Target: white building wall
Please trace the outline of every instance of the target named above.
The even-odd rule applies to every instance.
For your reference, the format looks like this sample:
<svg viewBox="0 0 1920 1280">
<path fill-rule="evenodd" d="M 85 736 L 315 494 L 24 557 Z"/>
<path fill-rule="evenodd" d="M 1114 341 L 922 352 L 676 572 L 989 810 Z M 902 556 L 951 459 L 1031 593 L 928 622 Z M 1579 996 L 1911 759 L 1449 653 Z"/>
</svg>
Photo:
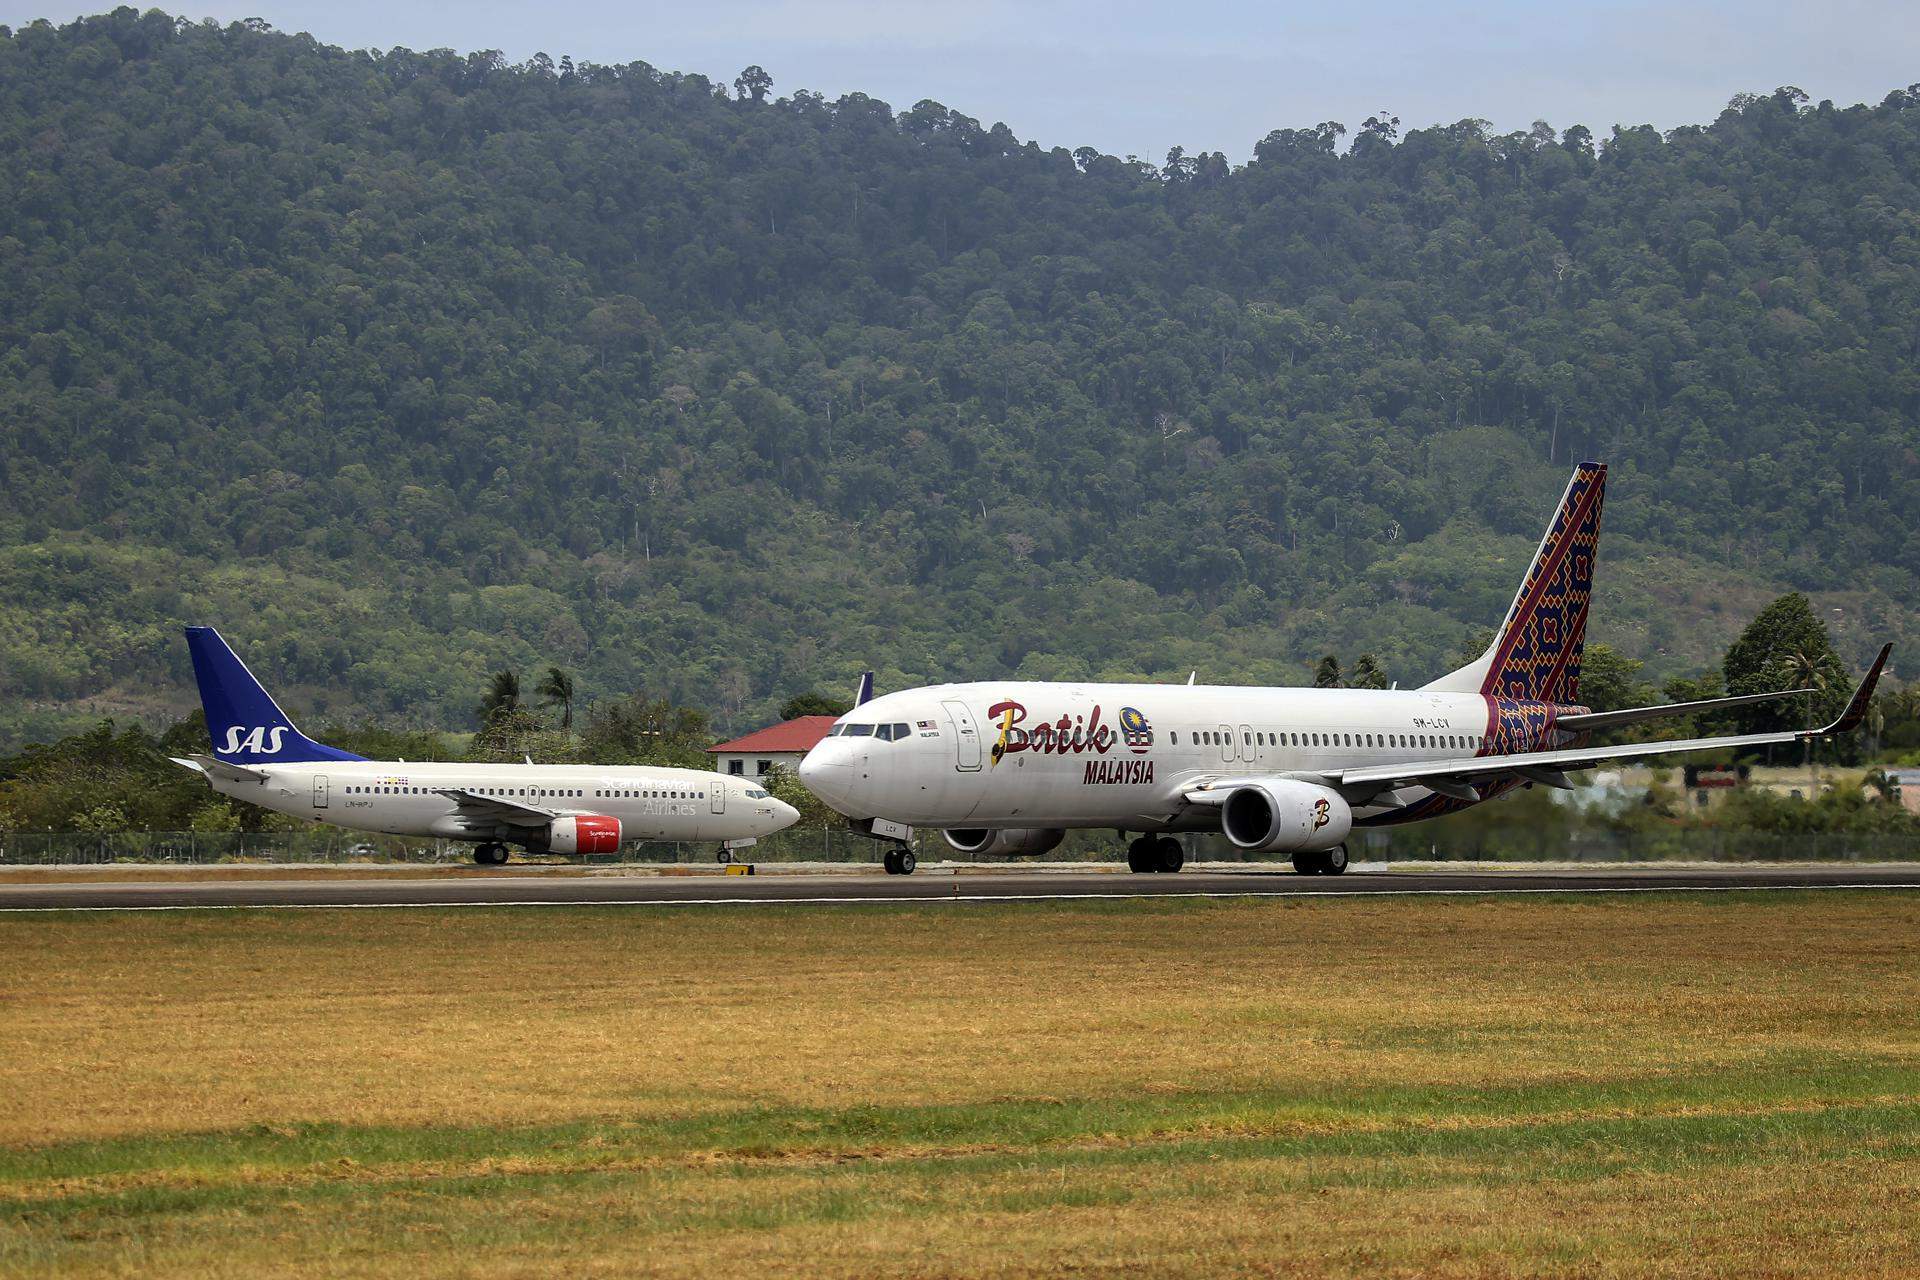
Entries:
<svg viewBox="0 0 1920 1280">
<path fill-rule="evenodd" d="M 716 770 L 720 773 L 758 781 L 769 764 L 777 764 L 790 775 L 797 774 L 798 765 L 804 757 L 804 753 L 778 752 L 739 754 L 728 752 L 717 754 Z"/>
</svg>

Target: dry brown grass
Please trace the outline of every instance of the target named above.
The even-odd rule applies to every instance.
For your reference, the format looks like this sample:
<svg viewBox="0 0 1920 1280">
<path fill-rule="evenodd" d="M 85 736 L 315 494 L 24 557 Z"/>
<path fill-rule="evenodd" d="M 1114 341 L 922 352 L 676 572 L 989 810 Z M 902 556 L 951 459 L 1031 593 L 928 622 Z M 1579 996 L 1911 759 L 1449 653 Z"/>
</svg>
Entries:
<svg viewBox="0 0 1920 1280">
<path fill-rule="evenodd" d="M 843 908 L 378 911 L 46 916 L 0 920 L 0 1149 L 24 1164 L 1 1184 L 0 1271 L 513 1275 L 804 1271 L 832 1275 L 1197 1274 L 1499 1275 L 1918 1274 L 1910 1242 L 1920 1231 L 1920 896 L 1848 894 L 1553 899 L 1335 900 Z M 309 1123 L 489 1129 L 454 1153 L 292 1155 Z M 236 1156 L 187 1135 L 270 1125 Z M 129 1141 L 136 1155 L 96 1166 L 85 1139 Z M 765 1109 L 767 1138 L 755 1139 L 741 1109 Z"/>
<path fill-rule="evenodd" d="M 1185 904 L 1138 907 L 377 911 L 56 916 L 0 921 L 0 1144 L 272 1123 L 497 1124 L 759 1104 L 824 1108 L 1165 1089 L 1261 1089 L 1330 1081 L 1469 1084 L 1719 1069 L 1780 1053 L 1913 1054 L 1920 1048 L 1920 898 L 1884 895 L 1730 901 L 1661 898 Z"/>
</svg>

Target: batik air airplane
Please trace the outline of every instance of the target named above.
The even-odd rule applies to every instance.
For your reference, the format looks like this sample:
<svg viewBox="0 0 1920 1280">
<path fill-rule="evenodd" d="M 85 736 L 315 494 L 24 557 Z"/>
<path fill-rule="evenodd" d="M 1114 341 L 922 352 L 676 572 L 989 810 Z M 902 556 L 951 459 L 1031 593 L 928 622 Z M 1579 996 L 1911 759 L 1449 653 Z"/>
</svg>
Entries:
<svg viewBox="0 0 1920 1280">
<path fill-rule="evenodd" d="M 1764 694 L 1596 713 L 1579 702 L 1579 681 L 1606 470 L 1587 462 L 1576 469 L 1495 639 L 1481 658 L 1414 691 L 994 681 L 918 688 L 876 697 L 841 718 L 799 766 L 803 783 L 862 830 L 899 845 L 886 859 L 889 872 L 912 872 L 915 858 L 907 844 L 913 825 L 939 828 L 952 849 L 964 854 L 1040 854 L 1058 845 L 1069 827 L 1141 832 L 1127 850 L 1134 871 L 1177 871 L 1183 854 L 1172 832 L 1219 831 L 1240 850 L 1289 853 L 1298 872 L 1339 874 L 1347 865 L 1346 842 L 1353 828 L 1418 821 L 1457 811 L 1527 784 L 1570 787 L 1567 773 L 1606 761 L 1687 752 L 1733 750 L 1843 733 L 1859 725 L 1888 652 L 1883 649 L 1838 721 L 1817 730 L 1595 747 L 1585 745 L 1592 731 L 1660 717 L 1726 709 L 1791 694 Z"/>
<path fill-rule="evenodd" d="M 173 762 L 203 774 L 216 792 L 282 813 L 355 830 L 473 842 L 476 863 L 506 863 L 509 844 L 556 854 L 612 854 L 625 842 L 648 840 L 713 842 L 725 852 L 793 824 L 798 812 L 750 781 L 697 770 L 641 766 L 437 763 L 371 760 L 313 741 L 301 733 L 212 627 L 190 627 L 185 630 L 214 751 Z"/>
</svg>

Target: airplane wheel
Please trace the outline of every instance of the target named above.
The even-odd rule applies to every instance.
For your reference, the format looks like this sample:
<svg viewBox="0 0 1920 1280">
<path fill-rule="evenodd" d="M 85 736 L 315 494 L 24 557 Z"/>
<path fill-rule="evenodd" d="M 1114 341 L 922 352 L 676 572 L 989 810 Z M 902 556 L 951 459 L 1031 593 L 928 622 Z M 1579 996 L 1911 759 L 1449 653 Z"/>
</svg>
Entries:
<svg viewBox="0 0 1920 1280">
<path fill-rule="evenodd" d="M 486 844 L 480 844 L 473 847 L 472 860 L 477 864 L 485 865 L 491 863 L 491 846 Z"/>
<path fill-rule="evenodd" d="M 1156 853 L 1152 837 L 1143 836 L 1133 841 L 1128 845 L 1127 856 L 1129 870 L 1134 873 L 1149 873 L 1154 871 L 1156 866 Z"/>
<path fill-rule="evenodd" d="M 1322 861 L 1322 873 L 1332 875 L 1341 875 L 1347 870 L 1349 860 L 1347 851 L 1344 845 L 1340 845 L 1321 855 Z"/>
<path fill-rule="evenodd" d="M 899 857 L 900 851 L 896 849 L 889 849 L 883 856 L 883 864 L 886 874 L 893 875 L 901 874 Z"/>
<path fill-rule="evenodd" d="M 507 864 L 510 854 L 508 846 L 501 844 L 495 844 L 492 849 L 492 865 L 503 866 Z"/>
<path fill-rule="evenodd" d="M 903 849 L 898 852 L 896 862 L 899 875 L 912 875 L 917 867 L 917 857 L 911 849 Z"/>
<path fill-rule="evenodd" d="M 1184 864 L 1184 850 L 1178 841 L 1171 837 L 1161 837 L 1155 843 L 1155 870 L 1165 873 L 1178 873 Z"/>
<path fill-rule="evenodd" d="M 1301 852 L 1294 855 L 1292 861 L 1296 874 L 1307 875 L 1318 874 L 1322 869 L 1322 860 L 1324 855 L 1317 853 Z"/>
<path fill-rule="evenodd" d="M 724 847 L 717 852 L 717 860 L 719 864 L 724 865 L 732 863 L 734 859 L 732 850 Z"/>
</svg>

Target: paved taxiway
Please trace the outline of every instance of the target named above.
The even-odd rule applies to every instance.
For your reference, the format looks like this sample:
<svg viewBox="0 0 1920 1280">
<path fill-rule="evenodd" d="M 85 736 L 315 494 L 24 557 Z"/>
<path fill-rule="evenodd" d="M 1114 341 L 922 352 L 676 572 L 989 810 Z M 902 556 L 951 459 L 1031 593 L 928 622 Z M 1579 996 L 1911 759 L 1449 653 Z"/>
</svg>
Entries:
<svg viewBox="0 0 1920 1280">
<path fill-rule="evenodd" d="M 388 877 L 264 880 L 220 879 L 217 871 L 190 881 L 0 884 L 0 912 L 89 909 L 304 908 L 614 905 L 618 906 L 1053 900 L 1165 896 L 1190 897 L 1588 893 L 1860 888 L 1920 891 L 1920 868 L 1740 867 L 1350 872 L 1340 877 L 1308 876 L 1271 868 L 1158 875 L 1011 870 L 954 874 L 936 867 L 907 878 L 859 872 L 747 876 L 691 875 L 501 876 L 481 871 L 419 880 Z"/>
</svg>

